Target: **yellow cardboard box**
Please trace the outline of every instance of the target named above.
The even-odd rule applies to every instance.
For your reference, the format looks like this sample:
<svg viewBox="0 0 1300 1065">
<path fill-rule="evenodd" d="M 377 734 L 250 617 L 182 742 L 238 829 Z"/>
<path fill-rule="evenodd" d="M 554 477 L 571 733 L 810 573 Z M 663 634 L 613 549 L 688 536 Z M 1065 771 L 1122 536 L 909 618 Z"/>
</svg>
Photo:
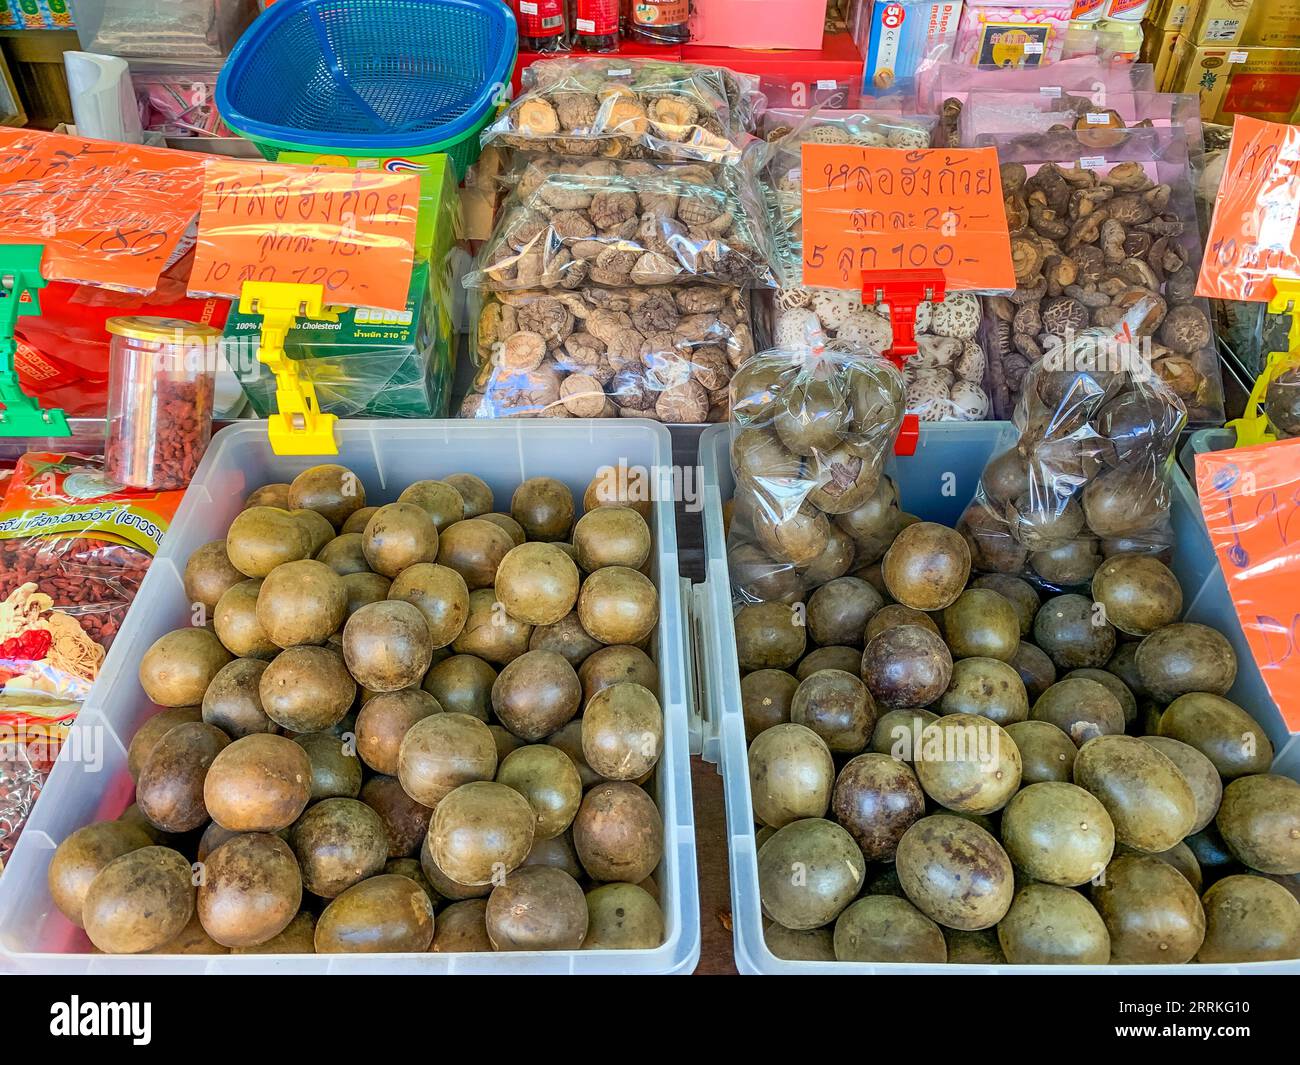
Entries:
<svg viewBox="0 0 1300 1065">
<path fill-rule="evenodd" d="M 1270 121 L 1289 122 L 1295 117 L 1300 96 L 1300 48 L 1232 47 L 1201 47 L 1190 50 L 1179 65 L 1172 91 L 1200 94 L 1202 120 L 1231 125 L 1235 114 L 1247 114 Z"/>
<path fill-rule="evenodd" d="M 1242 44 L 1252 47 L 1258 46 L 1280 48 L 1300 47 L 1300 0 L 1199 0 L 1199 7 L 1190 36 L 1194 46 L 1222 46 Z"/>
<path fill-rule="evenodd" d="M 1173 92 L 1181 62 L 1192 49 L 1188 38 L 1175 29 L 1151 37 L 1152 47 L 1146 61 L 1152 64 L 1156 90 L 1160 92 Z"/>
<path fill-rule="evenodd" d="M 1169 32 L 1188 31 L 1195 23 L 1201 0 L 1163 0 L 1157 5 L 1152 5 L 1145 20 L 1149 35 L 1154 34 L 1158 36 Z"/>
</svg>

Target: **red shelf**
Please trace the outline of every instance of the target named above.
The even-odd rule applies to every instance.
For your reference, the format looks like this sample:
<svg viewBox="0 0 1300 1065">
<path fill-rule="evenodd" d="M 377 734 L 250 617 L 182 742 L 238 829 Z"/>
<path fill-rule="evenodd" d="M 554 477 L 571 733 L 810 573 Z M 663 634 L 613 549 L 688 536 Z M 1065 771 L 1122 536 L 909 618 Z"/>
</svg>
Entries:
<svg viewBox="0 0 1300 1065">
<path fill-rule="evenodd" d="M 814 82 L 820 79 L 849 80 L 862 78 L 863 58 L 850 34 L 826 34 L 821 50 L 753 50 L 689 44 L 683 47 L 681 58 L 685 61 L 726 67 L 737 72 L 760 76 L 779 76 L 784 79 Z"/>
</svg>

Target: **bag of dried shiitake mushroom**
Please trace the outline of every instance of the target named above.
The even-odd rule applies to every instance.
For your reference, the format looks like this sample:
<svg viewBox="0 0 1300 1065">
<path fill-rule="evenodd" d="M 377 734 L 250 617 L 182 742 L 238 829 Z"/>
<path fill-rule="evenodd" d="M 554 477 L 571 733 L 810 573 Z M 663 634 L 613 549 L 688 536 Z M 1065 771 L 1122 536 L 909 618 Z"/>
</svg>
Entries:
<svg viewBox="0 0 1300 1065">
<path fill-rule="evenodd" d="M 1118 347 L 1110 330 L 1086 329 L 1056 358 L 1041 360 L 1028 371 L 1014 419 L 1020 435 L 1015 445 L 992 458 L 984 470 L 976 497 L 959 525 L 971 551 L 973 567 L 979 571 L 1022 575 L 1056 589 L 1087 585 L 1105 557 L 1129 552 L 1167 557 L 1172 547 L 1170 472 L 1179 433 L 1187 419 L 1182 401 L 1153 368 L 1140 343 Z"/>
<path fill-rule="evenodd" d="M 1220 423 L 1223 413 L 1222 381 L 1207 301 L 1194 295 L 1202 252 L 1197 228 L 1186 138 L 1176 129 L 1129 129 L 1113 132 L 1123 140 L 1105 150 L 1107 163 L 1093 167 L 1096 151 L 1071 130 L 991 139 L 1002 161 L 1001 176 L 1017 286 L 1013 294 L 987 297 L 983 343 L 988 359 L 988 388 L 995 418 L 1010 418 L 1030 368 L 1082 330 L 1092 327 L 1112 329 L 1127 318 L 1137 339 L 1150 341 L 1153 370 L 1182 401 L 1192 421 Z M 1149 310 L 1138 319 L 1129 313 L 1138 304 Z"/>
<path fill-rule="evenodd" d="M 866 350 L 845 354 L 806 344 L 800 347 L 768 350 L 744 364 L 732 379 L 731 461 L 735 482 L 728 527 L 728 555 L 734 594 L 742 600 L 796 602 L 808 591 L 847 573 L 881 530 L 876 516 L 899 516 L 895 487 L 882 472 L 904 416 L 905 392 L 902 374 L 894 365 Z"/>
<path fill-rule="evenodd" d="M 748 131 L 761 101 L 755 80 L 721 68 L 617 57 L 547 59 L 532 65 L 524 74 L 523 91 L 496 122 L 487 127 L 480 136 L 484 147 L 496 141 L 524 152 L 622 159 L 647 158 L 737 164 L 753 138 Z"/>
<path fill-rule="evenodd" d="M 747 294 L 741 289 L 697 284 L 615 289 L 589 286 L 576 290 L 485 291 L 477 320 L 475 380 L 459 414 L 463 417 L 645 417 L 671 423 L 725 422 L 728 413 L 729 385 L 734 370 L 752 356 L 755 349 Z"/>
<path fill-rule="evenodd" d="M 753 180 L 739 170 L 695 164 L 544 159 L 527 163 L 492 235 L 464 280 L 466 287 L 499 289 L 653 286 L 693 280 L 740 286 L 774 286 L 773 245 L 767 215 Z"/>
</svg>

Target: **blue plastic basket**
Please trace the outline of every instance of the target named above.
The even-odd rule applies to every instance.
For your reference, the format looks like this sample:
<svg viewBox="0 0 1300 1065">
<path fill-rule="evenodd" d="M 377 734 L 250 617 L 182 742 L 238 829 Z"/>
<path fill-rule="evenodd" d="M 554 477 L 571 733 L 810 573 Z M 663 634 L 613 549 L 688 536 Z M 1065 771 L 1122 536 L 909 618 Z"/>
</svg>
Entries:
<svg viewBox="0 0 1300 1065">
<path fill-rule="evenodd" d="M 514 67 L 517 35 L 513 13 L 503 0 L 279 0 L 249 28 L 232 52 L 217 81 L 216 100 L 222 119 L 273 159 L 277 150 L 330 151 L 351 156 L 386 156 L 395 152 L 438 153 L 471 136 L 486 122 Z"/>
</svg>

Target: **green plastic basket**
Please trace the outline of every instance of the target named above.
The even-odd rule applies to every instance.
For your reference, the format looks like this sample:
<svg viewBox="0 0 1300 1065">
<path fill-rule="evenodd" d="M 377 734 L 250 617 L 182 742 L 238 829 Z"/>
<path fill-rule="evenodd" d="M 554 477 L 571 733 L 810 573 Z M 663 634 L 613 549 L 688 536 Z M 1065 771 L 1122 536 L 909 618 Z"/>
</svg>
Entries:
<svg viewBox="0 0 1300 1065">
<path fill-rule="evenodd" d="M 340 148 L 260 138 L 231 126 L 233 132 L 250 141 L 268 161 L 277 161 L 282 152 L 300 152 L 351 159 L 415 159 L 423 155 L 445 154 L 451 161 L 458 182 L 463 181 L 467 172 L 481 154 L 481 133 L 496 117 L 497 111 L 494 107 L 486 113 L 481 121 L 458 137 L 406 150 Z"/>
</svg>

